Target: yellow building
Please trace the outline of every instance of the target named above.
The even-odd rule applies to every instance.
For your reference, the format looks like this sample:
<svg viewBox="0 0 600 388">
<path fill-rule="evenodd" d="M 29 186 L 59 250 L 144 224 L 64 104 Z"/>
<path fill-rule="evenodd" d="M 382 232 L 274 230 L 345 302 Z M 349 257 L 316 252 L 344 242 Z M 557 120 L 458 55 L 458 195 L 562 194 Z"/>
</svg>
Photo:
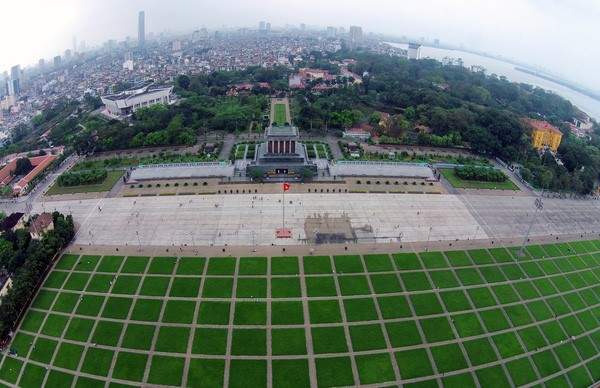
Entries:
<svg viewBox="0 0 600 388">
<path fill-rule="evenodd" d="M 551 151 L 556 152 L 560 144 L 562 137 L 562 132 L 556 127 L 545 121 L 529 119 L 525 121 L 533 128 L 532 139 L 533 147 L 537 149 L 542 150 L 549 148 Z"/>
</svg>

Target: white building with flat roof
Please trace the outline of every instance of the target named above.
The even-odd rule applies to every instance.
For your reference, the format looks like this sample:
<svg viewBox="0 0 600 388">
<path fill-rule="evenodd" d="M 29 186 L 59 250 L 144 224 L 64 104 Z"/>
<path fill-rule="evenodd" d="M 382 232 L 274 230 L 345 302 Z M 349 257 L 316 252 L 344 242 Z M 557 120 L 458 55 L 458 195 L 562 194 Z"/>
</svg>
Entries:
<svg viewBox="0 0 600 388">
<path fill-rule="evenodd" d="M 147 107 L 158 104 L 170 104 L 173 86 L 163 85 L 154 85 L 150 83 L 136 88 L 132 88 L 116 94 L 112 94 L 100 97 L 105 106 L 104 114 L 113 117 L 122 117 L 130 115 L 140 108 Z"/>
</svg>

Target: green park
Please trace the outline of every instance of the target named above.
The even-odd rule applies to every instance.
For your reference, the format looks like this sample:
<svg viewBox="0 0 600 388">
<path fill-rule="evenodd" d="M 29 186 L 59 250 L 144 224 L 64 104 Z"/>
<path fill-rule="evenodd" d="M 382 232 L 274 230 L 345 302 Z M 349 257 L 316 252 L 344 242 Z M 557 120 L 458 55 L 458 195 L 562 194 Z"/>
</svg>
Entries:
<svg viewBox="0 0 600 388">
<path fill-rule="evenodd" d="M 62 254 L 41 286 L 9 346 L 15 352 L 0 359 L 0 384 L 12 386 L 141 386 L 238 387 L 261 386 L 288 387 L 372 385 L 438 386 L 459 387 L 479 385 L 483 387 L 523 386 L 542 382 L 548 386 L 589 386 L 600 379 L 600 240 L 527 246 L 522 256 L 517 248 L 495 248 L 458 251 L 326 256 L 236 257 L 114 256 Z"/>
</svg>

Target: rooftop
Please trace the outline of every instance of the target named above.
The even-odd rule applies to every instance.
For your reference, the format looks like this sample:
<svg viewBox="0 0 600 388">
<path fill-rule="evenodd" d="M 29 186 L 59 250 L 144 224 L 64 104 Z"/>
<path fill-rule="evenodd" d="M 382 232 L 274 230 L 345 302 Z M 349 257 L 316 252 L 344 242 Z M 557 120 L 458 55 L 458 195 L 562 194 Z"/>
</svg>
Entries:
<svg viewBox="0 0 600 388">
<path fill-rule="evenodd" d="M 531 119 L 526 119 L 525 121 L 536 130 L 546 132 L 550 132 L 562 135 L 562 132 L 556 127 L 546 121 L 543 121 Z"/>
</svg>

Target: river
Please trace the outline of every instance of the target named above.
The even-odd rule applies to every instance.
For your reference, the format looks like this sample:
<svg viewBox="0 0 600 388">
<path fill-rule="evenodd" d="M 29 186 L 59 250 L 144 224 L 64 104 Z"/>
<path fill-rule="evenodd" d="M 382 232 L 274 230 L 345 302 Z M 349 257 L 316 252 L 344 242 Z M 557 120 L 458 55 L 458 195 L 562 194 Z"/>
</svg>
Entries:
<svg viewBox="0 0 600 388">
<path fill-rule="evenodd" d="M 445 49 L 435 47 L 421 46 L 421 58 L 432 58 L 440 61 L 445 57 L 462 59 L 466 68 L 475 65 L 484 66 L 487 75 L 495 74 L 499 76 L 505 76 L 509 81 L 529 84 L 553 91 L 564 98 L 595 119 L 600 121 L 600 101 L 594 99 L 571 89 L 548 80 L 516 70 L 516 65 L 499 60 L 475 54 L 457 50 Z M 408 45 L 404 44 L 388 43 L 397 48 L 407 49 Z"/>
</svg>

